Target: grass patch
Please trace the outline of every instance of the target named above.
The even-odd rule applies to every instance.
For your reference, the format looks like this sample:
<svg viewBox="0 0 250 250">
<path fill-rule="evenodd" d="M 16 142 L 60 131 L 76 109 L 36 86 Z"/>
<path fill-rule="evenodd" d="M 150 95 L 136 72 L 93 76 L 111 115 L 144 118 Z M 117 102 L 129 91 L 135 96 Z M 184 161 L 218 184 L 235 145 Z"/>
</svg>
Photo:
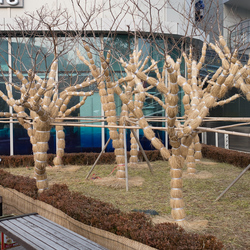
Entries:
<svg viewBox="0 0 250 250">
<path fill-rule="evenodd" d="M 201 233 L 210 233 L 225 243 L 225 249 L 248 249 L 250 245 L 250 231 L 249 224 L 250 220 L 249 199 L 250 195 L 249 182 L 249 171 L 217 202 L 214 201 L 219 195 L 240 173 L 242 169 L 223 163 L 208 164 L 208 160 L 203 160 L 203 162 L 197 166 L 198 171 L 208 171 L 213 177 L 206 179 L 200 179 L 184 178 L 184 199 L 186 203 L 186 209 L 187 219 L 207 219 L 209 222 L 208 227 Z M 68 185 L 70 190 L 77 191 L 89 196 L 111 203 L 123 211 L 131 211 L 135 209 L 146 210 L 155 210 L 162 216 L 170 214 L 169 200 L 170 186 L 170 178 L 168 162 L 164 161 L 157 161 L 151 163 L 153 170 L 153 176 L 147 167 L 133 168 L 128 168 L 129 176 L 134 177 L 139 176 L 144 179 L 143 185 L 136 187 L 130 187 L 127 193 L 125 189 L 118 189 L 102 186 L 97 186 L 92 179 L 84 180 L 91 166 L 66 166 L 59 170 L 49 167 L 47 169 L 49 183 L 64 183 Z M 115 175 L 115 170 L 113 174 L 110 174 L 116 165 L 97 165 L 90 177 L 94 174 L 101 178 Z M 6 170 L 13 174 L 33 177 L 33 168 L 11 168 Z"/>
</svg>

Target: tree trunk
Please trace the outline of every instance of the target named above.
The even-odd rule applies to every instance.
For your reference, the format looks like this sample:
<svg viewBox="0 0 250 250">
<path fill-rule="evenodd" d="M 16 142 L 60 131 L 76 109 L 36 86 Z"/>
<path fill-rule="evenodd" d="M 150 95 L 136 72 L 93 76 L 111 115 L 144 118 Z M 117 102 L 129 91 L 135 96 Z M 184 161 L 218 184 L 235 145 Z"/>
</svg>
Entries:
<svg viewBox="0 0 250 250">
<path fill-rule="evenodd" d="M 201 151 L 201 145 L 200 143 L 198 134 L 197 133 L 194 137 L 192 144 L 189 146 L 187 158 L 186 157 L 187 165 L 187 173 L 190 174 L 196 174 L 197 172 L 196 168 L 196 164 L 199 163 L 202 156 Z"/>
<path fill-rule="evenodd" d="M 187 173 L 190 174 L 195 174 L 196 172 L 195 158 L 194 155 L 194 143 L 192 143 L 189 147 L 188 152 L 187 159 L 186 157 L 187 167 Z"/>
<path fill-rule="evenodd" d="M 200 142 L 200 138 L 199 138 L 198 134 L 197 134 L 194 139 L 194 154 L 195 162 L 198 163 L 199 163 L 202 157 L 202 155 L 201 151 L 202 147 Z"/>
<path fill-rule="evenodd" d="M 35 167 L 35 173 L 36 183 L 38 190 L 39 193 L 43 191 L 48 188 L 48 183 L 47 176 L 46 172 L 47 160 L 48 142 L 50 138 L 50 127 L 49 122 L 43 121 L 38 118 L 37 117 L 34 121 L 34 126 L 33 124 L 34 129 L 36 149 L 36 151 L 34 155 Z"/>
<path fill-rule="evenodd" d="M 181 222 L 185 220 L 185 212 L 184 207 L 183 192 L 182 190 L 183 186 L 182 173 L 183 171 L 184 161 L 183 157 L 179 154 L 180 155 L 172 155 L 169 160 L 171 168 L 170 172 L 171 178 L 171 186 L 170 197 L 171 195 L 170 201 L 170 205 L 172 209 L 171 214 L 173 218 L 176 222 Z"/>
<path fill-rule="evenodd" d="M 63 166 L 63 162 L 62 157 L 64 156 L 65 142 L 65 134 L 63 130 L 63 126 L 56 126 L 56 139 L 57 141 L 56 156 L 53 161 L 55 167 L 60 168 L 64 167 Z"/>
<path fill-rule="evenodd" d="M 137 142 L 132 132 L 130 134 L 131 149 L 130 152 L 130 156 L 129 163 L 130 161 L 130 166 L 135 166 L 136 168 L 138 161 L 138 157 Z"/>
</svg>

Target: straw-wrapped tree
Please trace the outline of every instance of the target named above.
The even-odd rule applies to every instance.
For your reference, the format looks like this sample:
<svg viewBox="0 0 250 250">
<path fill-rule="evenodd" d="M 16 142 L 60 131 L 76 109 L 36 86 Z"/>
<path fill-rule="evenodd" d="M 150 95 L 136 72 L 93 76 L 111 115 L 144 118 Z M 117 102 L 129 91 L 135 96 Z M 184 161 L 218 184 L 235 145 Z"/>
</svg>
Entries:
<svg viewBox="0 0 250 250">
<path fill-rule="evenodd" d="M 121 59 L 124 67 L 143 81 L 145 81 L 154 86 L 165 95 L 165 101 L 168 125 L 166 129 L 169 135 L 170 141 L 172 148 L 172 154 L 169 160 L 171 167 L 171 199 L 172 215 L 175 220 L 180 222 L 185 219 L 185 215 L 182 188 L 182 172 L 184 161 L 188 156 L 189 149 L 193 151 L 194 146 L 193 142 L 197 143 L 197 138 L 198 128 L 201 124 L 203 120 L 208 114 L 210 109 L 218 105 L 223 105 L 238 98 L 238 94 L 225 99 L 226 92 L 233 87 L 239 88 L 249 99 L 249 86 L 248 82 L 249 70 L 249 63 L 243 67 L 237 58 L 237 50 L 231 55 L 222 36 L 220 36 L 219 43 L 215 45 L 211 43 L 208 45 L 217 53 L 221 60 L 221 66 L 213 75 L 207 86 L 204 86 L 203 82 L 199 80 L 199 72 L 202 66 L 203 59 L 206 51 L 206 44 L 204 43 L 202 55 L 198 63 L 192 57 L 192 53 L 190 53 L 189 58 L 191 65 L 191 71 L 187 78 L 181 76 L 179 69 L 180 62 L 179 59 L 175 62 L 169 55 L 166 56 L 165 67 L 168 74 L 169 86 L 165 88 L 164 81 L 164 70 L 162 75 L 157 74 L 157 78 L 150 77 L 145 74 L 142 67 L 139 68 L 136 63 L 130 64 L 126 63 Z M 191 106 L 186 112 L 183 125 L 177 120 L 178 102 L 178 95 L 179 87 L 183 89 L 186 94 L 182 102 Z M 161 149 L 158 144 L 153 144 L 156 148 Z M 147 137 L 153 142 L 153 138 Z M 189 155 L 193 155 L 192 151 Z"/>
<path fill-rule="evenodd" d="M 127 76 L 119 79 L 115 82 L 109 82 L 113 90 L 120 98 L 122 102 L 133 115 L 137 118 L 138 124 L 143 130 L 144 134 L 155 148 L 159 149 L 163 157 L 169 160 L 171 167 L 170 173 L 171 177 L 171 198 L 170 202 L 172 209 L 172 215 L 176 222 L 185 223 L 185 214 L 182 187 L 183 187 L 182 174 L 185 159 L 188 159 L 189 164 L 194 164 L 194 161 L 189 159 L 194 156 L 194 151 L 199 154 L 200 148 L 194 148 L 198 142 L 197 135 L 199 131 L 198 128 L 201 124 L 203 120 L 208 114 L 210 109 L 218 105 L 223 105 L 239 97 L 238 94 L 225 99 L 225 95 L 230 88 L 234 87 L 238 88 L 249 97 L 249 90 L 248 77 L 249 65 L 242 66 L 237 57 L 236 51 L 232 56 L 221 35 L 218 45 L 208 44 L 220 57 L 222 63 L 221 67 L 213 75 L 206 85 L 200 80 L 199 72 L 203 64 L 207 45 L 204 43 L 202 55 L 197 63 L 194 58 L 191 50 L 188 59 L 191 65 L 189 74 L 185 77 L 180 74 L 180 69 L 181 57 L 176 62 L 168 55 L 165 56 L 164 70 L 160 73 L 157 67 L 157 63 L 153 60 L 150 66 L 147 65 L 149 58 L 140 61 L 141 52 L 135 52 L 130 56 L 130 60 L 126 63 L 121 57 L 121 63 L 127 73 Z M 132 90 L 137 88 L 138 97 L 142 102 L 147 94 L 148 95 L 140 82 L 145 82 L 157 88 L 158 91 L 164 95 L 165 99 L 165 103 L 160 103 L 166 110 L 166 117 L 168 125 L 166 129 L 169 135 L 170 143 L 172 147 L 171 154 L 168 150 L 155 135 L 153 128 L 148 123 L 142 111 L 142 107 L 135 105 L 135 100 L 131 99 L 131 91 L 127 91 L 128 88 Z M 177 116 L 178 114 L 179 88 L 182 88 L 185 94 L 183 100 L 183 104 L 188 105 L 183 122 L 178 121 Z M 150 77 L 149 74 L 152 70 L 156 73 L 156 77 Z M 165 78 L 168 77 L 168 86 L 165 86 Z M 126 88 L 122 88 L 125 81 L 126 83 Z M 183 53 L 184 61 L 187 56 Z M 159 103 L 163 101 L 158 100 Z"/>
<path fill-rule="evenodd" d="M 22 84 L 19 87 L 18 84 L 6 82 L 7 97 L 1 90 L 0 92 L 0 96 L 7 104 L 13 108 L 16 113 L 1 112 L 0 116 L 16 118 L 23 127 L 27 130 L 33 150 L 35 165 L 35 176 L 39 192 L 40 192 L 48 188 L 48 184 L 46 172 L 48 143 L 50 136 L 50 131 L 52 127 L 51 123 L 55 121 L 58 116 L 64 116 L 70 113 L 71 109 L 67 109 L 67 105 L 70 97 L 75 95 L 84 97 L 82 101 L 76 106 L 78 107 L 84 104 L 86 97 L 93 94 L 93 92 L 87 92 L 81 91 L 81 89 L 95 82 L 95 80 L 87 80 L 78 85 L 66 87 L 59 95 L 57 92 L 58 83 L 55 79 L 57 64 L 57 59 L 52 63 L 48 78 L 43 80 L 40 77 L 30 70 L 28 73 L 28 79 L 25 78 L 22 73 L 16 70 L 14 72 Z M 10 86 L 13 86 L 16 90 L 20 92 L 20 98 L 14 100 Z"/>
<path fill-rule="evenodd" d="M 96 80 L 84 79 L 81 83 L 73 82 L 70 84 L 61 86 L 62 80 L 58 80 L 58 57 L 61 57 L 71 50 L 73 42 L 69 43 L 64 39 L 58 39 L 54 30 L 55 26 L 58 30 L 62 26 L 68 24 L 69 18 L 66 11 L 55 11 L 48 12 L 45 6 L 28 17 L 21 17 L 17 18 L 14 27 L 10 27 L 16 37 L 12 42 L 13 46 L 12 51 L 12 64 L 10 65 L 6 62 L 11 71 L 16 75 L 10 83 L 5 77 L 6 95 L 1 90 L 0 94 L 1 98 L 8 106 L 13 108 L 13 112 L 0 112 L 0 116 L 5 117 L 9 117 L 15 119 L 26 129 L 32 145 L 32 150 L 34 155 L 35 167 L 35 176 L 39 192 L 48 188 L 48 183 L 46 174 L 48 143 L 50 136 L 50 132 L 52 127 L 51 123 L 61 121 L 64 117 L 68 116 L 76 109 L 82 106 L 88 96 L 93 94 L 93 91 L 84 91 L 85 87 L 89 87 Z M 56 126 L 57 134 L 57 156 L 54 160 L 55 166 L 62 166 L 62 157 L 64 153 L 65 144 L 63 126 Z M 83 97 L 79 101 L 69 108 L 68 105 L 73 96 Z M 45 32 L 41 36 L 41 29 Z"/>
<path fill-rule="evenodd" d="M 208 114 L 210 109 L 218 105 L 223 105 L 235 99 L 238 95 L 226 99 L 226 94 L 230 88 L 235 87 L 239 89 L 250 99 L 249 70 L 249 64 L 242 66 L 237 57 L 237 51 L 231 53 L 222 36 L 216 44 L 209 44 L 210 48 L 215 51 L 221 61 L 221 67 L 211 75 L 211 79 L 201 79 L 199 74 L 206 55 L 207 43 L 205 39 L 200 58 L 194 53 L 192 47 L 195 42 L 192 38 L 194 31 L 188 39 L 185 35 L 179 40 L 173 36 L 166 38 L 165 32 L 169 29 L 161 25 L 161 19 L 156 26 L 152 20 L 152 12 L 159 13 L 165 6 L 165 0 L 163 6 L 153 5 L 150 0 L 144 1 L 149 8 L 149 13 L 139 6 L 137 1 L 129 1 L 121 6 L 121 10 L 116 17 L 110 6 L 110 14 L 112 18 L 109 35 L 118 30 L 120 21 L 118 17 L 130 13 L 133 21 L 138 20 L 143 20 L 149 28 L 148 33 L 142 33 L 134 24 L 133 31 L 128 30 L 128 34 L 137 42 L 146 43 L 145 47 L 154 47 L 154 53 L 161 55 L 163 63 L 161 71 L 158 67 L 158 61 L 154 61 L 150 56 L 144 57 L 143 51 L 137 52 L 136 48 L 129 58 L 120 53 L 121 58 L 114 57 L 115 43 L 110 45 L 111 52 L 105 48 L 104 42 L 89 45 L 86 38 L 88 34 L 84 29 L 88 26 L 93 37 L 97 37 L 89 22 L 95 18 L 86 15 L 79 0 L 77 4 L 80 9 L 79 15 L 84 20 L 83 27 L 73 27 L 80 32 L 79 37 L 84 40 L 84 47 L 87 53 L 86 59 L 78 51 L 78 56 L 89 69 L 92 80 L 88 79 L 80 84 L 63 88 L 58 94 L 58 83 L 56 79 L 57 59 L 53 61 L 49 74 L 44 80 L 36 74 L 35 67 L 29 71 L 27 79 L 20 72 L 13 68 L 14 72 L 22 83 L 20 86 L 12 83 L 6 83 L 7 96 L 0 92 L 2 99 L 12 106 L 16 113 L 0 113 L 1 116 L 12 117 L 17 117 L 19 122 L 27 129 L 33 147 L 37 184 L 40 192 L 48 187 L 45 169 L 46 165 L 46 157 L 52 121 L 60 121 L 74 109 L 84 104 L 85 98 L 93 92 L 82 92 L 83 88 L 93 83 L 97 84 L 108 125 L 114 126 L 118 124 L 116 113 L 115 94 L 119 97 L 123 105 L 124 117 L 119 121 L 123 124 L 128 114 L 136 119 L 136 124 L 143 130 L 144 134 L 154 147 L 159 150 L 164 159 L 169 159 L 170 166 L 171 184 L 170 202 L 173 218 L 179 223 L 185 223 L 185 214 L 183 196 L 183 183 L 182 176 L 184 163 L 187 159 L 189 172 L 194 173 L 194 162 L 201 157 L 198 139 L 199 126 Z M 168 134 L 172 152 L 157 138 L 153 128 L 148 122 L 142 110 L 144 101 L 146 96 L 151 97 L 159 103 L 164 109 L 167 122 L 166 130 Z M 124 167 L 124 154 L 123 139 L 116 127 L 110 127 L 110 136 L 113 141 L 118 165 L 117 178 L 124 178 L 125 174 Z M 64 147 L 62 127 L 57 127 L 60 149 L 54 164 L 60 165 Z M 149 94 L 142 83 L 147 83 L 163 95 L 163 101 Z M 82 101 L 77 104 L 71 109 L 67 109 L 70 98 L 75 95 L 84 97 Z M 178 120 L 180 102 L 184 105 L 185 113 L 182 121 Z M 172 49 L 177 47 L 180 52 L 185 52 L 189 47 L 189 56 L 184 53 L 178 53 L 178 58 L 173 58 Z M 10 90 L 12 85 L 20 94 L 20 98 L 14 99 Z M 192 23 L 191 16 L 187 16 L 187 31 L 191 25 L 195 32 L 197 27 Z M 112 67 L 112 60 L 119 64 L 121 71 L 118 75 Z M 187 67 L 187 76 L 181 74 L 181 64 L 184 60 Z M 97 67 L 98 63 L 94 59 L 91 49 L 98 53 L 101 66 Z M 184 98 L 180 100 L 180 90 L 184 92 Z M 59 56 L 56 49 L 54 55 Z M 135 92 L 135 99 L 131 96 Z M 191 4 L 190 13 L 193 7 Z"/>
<path fill-rule="evenodd" d="M 101 90 L 100 94 L 105 111 L 105 115 L 109 117 L 108 121 L 110 125 L 116 124 L 115 115 L 114 93 L 118 96 L 127 109 L 137 120 L 138 126 L 143 130 L 144 134 L 154 147 L 160 150 L 161 154 L 165 159 L 169 159 L 170 166 L 171 184 L 170 203 L 172 210 L 171 214 L 177 223 L 185 223 L 185 213 L 183 195 L 183 183 L 182 176 L 185 159 L 188 161 L 189 172 L 194 173 L 194 159 L 200 159 L 200 146 L 198 142 L 198 137 L 199 127 L 204 119 L 209 113 L 210 109 L 218 105 L 223 105 L 239 97 L 238 95 L 227 98 L 226 94 L 230 88 L 234 87 L 239 88 L 249 99 L 249 85 L 248 81 L 249 69 L 249 65 L 242 66 L 237 57 L 237 51 L 231 53 L 222 36 L 219 37 L 219 41 L 215 44 L 204 42 L 200 58 L 195 54 L 192 46 L 196 43 L 190 38 L 185 37 L 179 41 L 176 39 L 166 39 L 164 33 L 161 33 L 163 28 L 159 19 L 159 25 L 154 29 L 152 22 L 135 1 L 131 1 L 137 9 L 137 18 L 141 18 L 146 21 L 150 29 L 149 35 L 145 39 L 145 34 L 138 31 L 129 33 L 138 39 L 139 38 L 146 40 L 151 46 L 155 46 L 155 52 L 161 54 L 163 60 L 163 64 L 161 72 L 157 67 L 158 62 L 153 60 L 149 57 L 144 58 L 143 52 L 135 50 L 128 58 L 124 57 L 120 58 L 120 63 L 122 74 L 115 79 L 110 77 L 113 72 L 110 63 L 113 53 L 100 52 L 100 60 L 102 64 L 102 69 L 98 69 L 90 51 L 89 46 L 84 45 L 87 52 L 88 59 L 82 58 L 82 61 L 90 68 L 92 76 L 98 84 L 98 88 Z M 143 106 L 138 104 L 138 99 L 141 104 L 145 99 L 147 89 L 142 86 L 145 81 L 163 95 L 164 101 L 162 105 L 166 111 L 166 115 L 167 125 L 166 129 L 172 149 L 171 153 L 156 136 L 151 125 L 150 126 L 142 111 Z M 208 44 L 221 60 L 221 67 L 211 75 L 211 79 L 201 79 L 200 75 L 200 71 L 203 65 Z M 113 144 L 119 155 L 123 159 L 122 141 L 116 129 L 112 129 L 110 134 L 112 139 L 114 138 Z M 183 52 L 189 48 L 189 56 L 185 53 L 179 53 L 178 59 L 173 59 L 172 54 L 168 47 L 169 40 L 171 40 L 180 51 Z M 185 114 L 182 121 L 177 120 L 179 109 L 178 106 L 181 101 L 185 108 Z M 182 60 L 185 61 L 188 70 L 186 76 L 183 76 L 180 69 Z M 148 0 L 147 3 L 151 3 L 150 7 L 159 11 L 162 9 L 155 6 Z M 138 95 L 136 99 L 130 97 L 134 90 Z M 162 40 L 162 46 L 158 46 L 157 39 L 159 36 Z M 183 90 L 184 96 L 180 101 L 179 90 Z M 192 21 L 190 16 L 188 16 L 190 22 L 186 25 L 191 25 Z M 125 168 L 121 167 L 118 172 L 123 172 Z M 96 48 L 97 51 L 102 51 L 102 48 Z M 115 147 L 114 143 L 115 139 L 118 143 Z M 121 165 L 125 162 L 121 159 Z M 153 71 L 155 76 L 150 75 Z M 117 58 L 112 58 L 117 62 Z M 197 28 L 194 24 L 193 29 Z"/>
</svg>

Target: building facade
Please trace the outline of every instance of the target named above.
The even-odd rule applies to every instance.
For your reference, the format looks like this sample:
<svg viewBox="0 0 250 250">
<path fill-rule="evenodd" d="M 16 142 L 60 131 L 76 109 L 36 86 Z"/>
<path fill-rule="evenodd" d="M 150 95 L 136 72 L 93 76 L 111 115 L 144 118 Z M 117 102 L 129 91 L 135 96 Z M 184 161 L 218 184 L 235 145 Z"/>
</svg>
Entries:
<svg viewBox="0 0 250 250">
<path fill-rule="evenodd" d="M 204 16 L 204 22 L 201 26 L 203 27 L 208 24 L 211 28 L 210 37 L 210 41 L 213 42 L 218 39 L 220 33 L 226 39 L 227 44 L 231 51 L 237 49 L 239 53 L 239 57 L 243 65 L 244 65 L 248 62 L 250 49 L 250 2 L 243 0 L 216 0 L 212 1 L 204 0 L 205 5 Z M 244 137 L 232 135 L 227 135 L 215 133 L 207 133 L 203 138 L 203 142 L 207 144 L 242 151 L 250 152 L 250 142 L 248 137 Z M 210 112 L 210 116 L 215 117 L 250 117 L 250 104 L 243 96 L 223 106 L 214 108 Z M 220 66 L 220 60 L 214 51 L 209 50 L 207 54 L 205 70 L 205 75 L 216 71 Z M 250 125 L 228 128 L 228 130 L 245 133 L 250 133 Z M 208 122 L 202 125 L 209 127 L 216 127 L 234 124 L 229 122 Z M 229 92 L 228 96 L 231 96 L 239 92 L 233 87 Z"/>
<path fill-rule="evenodd" d="M 83 48 L 81 36 L 87 36 L 89 43 L 106 50 L 112 48 L 113 58 L 124 56 L 128 58 L 132 50 L 142 50 L 143 57 L 150 56 L 157 61 L 160 69 L 163 65 L 164 57 L 157 51 L 167 38 L 170 54 L 175 59 L 180 56 L 180 51 L 174 42 L 183 37 L 193 37 L 193 41 L 199 43 L 202 38 L 202 31 L 193 32 L 188 21 L 189 19 L 194 20 L 195 16 L 193 1 L 189 0 L 179 0 L 171 1 L 157 0 L 145 1 L 141 0 L 124 2 L 120 0 L 106 1 L 91 1 L 45 0 L 41 1 L 25 0 L 1 0 L 0 5 L 0 25 L 1 43 L 0 60 L 2 75 L 0 79 L 0 90 L 6 94 L 5 81 L 13 82 L 18 84 L 18 80 L 12 69 L 18 69 L 26 76 L 29 69 L 35 67 L 37 74 L 43 78 L 46 74 L 53 59 L 53 42 L 56 41 L 56 48 L 59 54 L 59 60 L 57 76 L 59 84 L 59 92 L 65 86 L 79 82 L 89 76 L 89 70 L 77 57 L 75 48 L 79 49 L 82 54 L 86 53 Z M 109 138 L 109 133 L 108 129 L 93 127 L 66 127 L 64 129 L 66 136 L 66 145 L 65 152 L 100 152 Z M 32 154 L 32 150 L 26 130 L 17 123 L 0 123 L 0 155 Z M 99 95 L 95 88 L 94 93 L 81 108 L 71 114 L 75 117 L 92 117 L 100 118 L 104 115 Z M 145 100 L 143 112 L 147 116 L 164 116 L 165 112 L 156 102 L 149 98 Z M 48 153 L 56 153 L 56 132 L 52 128 Z M 140 130 L 139 134 L 142 145 L 146 149 L 153 149 L 149 142 Z M 118 75 L 123 73 L 115 59 L 112 63 L 113 72 Z M 4 101 L 0 99 L 1 112 L 13 112 Z M 158 131 L 157 135 L 162 141 L 167 143 L 165 132 Z M 116 103 L 117 115 L 121 113 L 121 102 L 117 96 Z M 71 106 L 78 102 L 80 97 L 74 97 L 71 101 Z M 50 34 L 46 22 L 52 24 L 52 29 Z M 151 93 L 163 98 L 153 88 Z M 186 74 L 184 63 L 181 67 L 182 74 Z M 153 42 L 151 34 L 159 34 Z M 111 142 L 106 150 L 113 151 Z M 18 96 L 18 92 L 13 89 L 14 98 Z M 165 124 L 158 123 L 153 126 L 165 126 Z M 138 31 L 139 36 L 132 35 Z M 129 131 L 127 131 L 127 138 L 129 141 Z M 93 124 L 102 124 L 100 121 Z M 96 55 L 96 61 L 98 61 L 98 55 Z M 41 23 L 38 18 L 43 19 Z M 74 36 L 78 37 L 72 40 Z"/>
<path fill-rule="evenodd" d="M 223 17 L 224 23 L 223 21 L 224 30 L 223 28 L 224 36 L 227 38 L 228 44 L 231 48 L 238 48 L 241 53 L 249 54 L 250 50 L 250 45 L 249 47 L 250 39 L 250 2 L 242 0 L 237 1 L 235 0 L 223 0 Z"/>
</svg>

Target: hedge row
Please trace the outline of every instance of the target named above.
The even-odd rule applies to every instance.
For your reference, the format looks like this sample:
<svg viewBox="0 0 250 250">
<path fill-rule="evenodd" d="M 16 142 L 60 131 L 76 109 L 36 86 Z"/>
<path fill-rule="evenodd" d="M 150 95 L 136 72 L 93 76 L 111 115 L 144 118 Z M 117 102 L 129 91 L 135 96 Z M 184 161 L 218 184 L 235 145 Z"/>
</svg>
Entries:
<svg viewBox="0 0 250 250">
<path fill-rule="evenodd" d="M 27 177 L 18 176 L 14 176 L 0 168 L 0 185 L 6 187 L 15 189 L 35 199 L 37 199 L 47 203 L 62 211 L 71 217 L 85 224 L 93 226 L 142 243 L 158 249 L 174 249 L 178 250 L 183 249 L 189 250 L 190 249 L 209 249 L 218 250 L 223 248 L 223 244 L 215 237 L 211 235 L 201 235 L 187 232 L 182 228 L 176 224 L 170 223 L 164 223 L 156 225 L 153 225 L 151 219 L 143 213 L 137 212 L 124 213 L 117 209 L 111 204 L 87 197 L 77 192 L 71 192 L 65 184 L 55 184 L 48 190 L 38 195 L 35 180 Z"/>
<path fill-rule="evenodd" d="M 206 158 L 214 160 L 218 162 L 222 162 L 231 164 L 238 167 L 245 168 L 250 164 L 250 154 L 226 149 L 209 145 L 202 144 L 202 154 L 204 158 Z"/>
<path fill-rule="evenodd" d="M 250 162 L 250 154 L 236 151 L 203 144 L 202 147 L 202 154 L 204 158 L 215 160 L 215 161 L 228 163 L 240 167 L 245 168 Z M 99 154 L 100 153 L 66 153 L 63 159 L 64 165 L 93 165 Z M 0 164 L 0 168 L 19 167 L 34 166 L 34 162 L 33 155 L 16 155 L 14 156 L 0 156 L 1 159 Z M 115 155 L 112 151 L 112 153 L 103 153 L 98 162 L 100 164 L 111 164 L 115 162 Z M 149 160 L 150 161 L 162 160 L 163 159 L 158 150 L 154 150 L 145 152 Z M 56 155 L 48 154 L 48 165 L 53 165 L 53 160 Z M 140 151 L 138 156 L 141 161 L 144 160 L 141 152 Z M 128 155 L 129 158 L 129 152 Z"/>
<path fill-rule="evenodd" d="M 99 155 L 99 153 L 66 153 L 63 158 L 63 161 L 65 165 L 93 165 Z M 33 166 L 34 166 L 34 160 L 33 155 L 16 155 L 12 156 L 0 156 L 1 160 L 0 164 L 0 168 L 20 167 Z M 115 162 L 115 155 L 112 151 L 111 153 L 106 153 L 102 154 L 98 162 L 100 164 L 111 164 Z M 150 161 L 162 160 L 163 159 L 158 150 L 153 150 L 151 151 L 145 151 L 147 156 Z M 56 155 L 50 154 L 49 153 L 47 159 L 48 165 L 53 165 L 53 160 L 55 156 Z M 139 153 L 139 159 L 143 160 L 143 157 L 140 151 Z M 129 154 L 128 152 L 128 156 L 129 158 Z"/>
</svg>

